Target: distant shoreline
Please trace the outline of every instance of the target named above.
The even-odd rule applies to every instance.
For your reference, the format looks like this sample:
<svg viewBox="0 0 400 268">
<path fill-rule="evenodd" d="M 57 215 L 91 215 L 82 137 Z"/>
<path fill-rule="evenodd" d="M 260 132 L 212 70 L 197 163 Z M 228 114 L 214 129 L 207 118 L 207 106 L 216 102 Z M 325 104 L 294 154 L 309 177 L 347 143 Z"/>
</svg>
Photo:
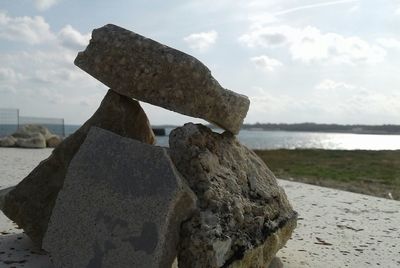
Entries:
<svg viewBox="0 0 400 268">
<path fill-rule="evenodd" d="M 286 124 L 263 123 L 264 124 L 258 123 L 254 124 L 244 124 L 242 129 L 251 130 L 276 131 L 304 132 L 332 133 L 364 134 L 383 135 L 400 135 L 400 125 L 359 125 L 361 124 L 353 125 L 327 124 L 307 123 Z"/>
<path fill-rule="evenodd" d="M 378 135 L 400 135 L 400 125 L 350 125 L 328 124 L 305 123 L 291 124 L 286 124 L 282 123 L 278 124 L 272 123 L 257 123 L 255 124 L 243 124 L 242 130 L 251 131 L 273 131 L 296 132 L 325 133 L 357 134 Z M 78 129 L 81 125 L 77 124 L 65 124 L 65 133 L 67 137 Z M 5 135 L 13 132 L 17 129 L 17 125 L 0 125 L 0 129 L 5 133 L 0 133 Z M 181 126 L 179 125 L 152 125 L 153 128 L 173 129 Z M 206 125 L 217 132 L 219 128 L 213 125 Z"/>
<path fill-rule="evenodd" d="M 305 123 L 288 124 L 282 123 L 277 124 L 275 123 L 258 123 L 254 124 L 243 124 L 242 130 L 253 131 L 276 131 L 299 132 L 329 133 L 357 134 L 384 135 L 400 135 L 400 125 L 351 125 L 329 124 Z M 160 128 L 176 128 L 180 126 L 175 125 L 154 125 L 151 127 Z M 218 129 L 218 127 L 211 125 L 206 125 L 213 129 Z"/>
<path fill-rule="evenodd" d="M 273 129 L 257 129 L 247 128 L 243 128 L 243 130 L 252 131 L 277 131 L 292 132 L 296 132 L 315 133 L 329 133 L 348 134 L 360 134 L 379 135 L 400 135 L 400 132 L 394 132 L 374 131 L 353 131 L 333 130 L 293 130 Z"/>
</svg>

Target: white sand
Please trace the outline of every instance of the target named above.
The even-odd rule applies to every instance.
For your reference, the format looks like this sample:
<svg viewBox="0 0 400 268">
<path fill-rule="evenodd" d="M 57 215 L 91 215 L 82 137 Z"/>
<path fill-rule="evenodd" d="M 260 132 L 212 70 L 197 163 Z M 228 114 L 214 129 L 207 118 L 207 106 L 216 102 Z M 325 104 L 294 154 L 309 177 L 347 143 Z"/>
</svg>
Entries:
<svg viewBox="0 0 400 268">
<path fill-rule="evenodd" d="M 22 233 L 23 230 L 16 228 L 18 227 L 0 212 L 0 267 L 21 267 L 44 268 L 48 268 L 53 267 L 50 262 L 49 257 L 33 246 L 30 240 L 26 235 Z M 28 149 L 6 148 L 0 148 L 0 190 L 15 185 L 31 172 L 31 170 L 50 155 L 53 149 Z"/>
<path fill-rule="evenodd" d="M 292 238 L 278 254 L 285 267 L 293 268 L 310 267 L 324 268 L 337 267 L 400 267 L 400 202 L 299 183 L 284 181 L 279 181 L 286 191 L 294 207 L 299 213 L 298 227 Z M 0 212 L 0 267 L 15 267 L 48 268 L 52 267 L 47 255 L 40 255 L 38 251 L 33 248 L 29 238 Z M 0 148 L 0 189 L 15 185 L 28 174 L 37 164 L 51 154 L 51 149 L 8 149 Z"/>
<path fill-rule="evenodd" d="M 33 168 L 37 166 L 40 162 L 48 157 L 51 153 L 53 149 L 30 149 L 8 148 L 0 148 L 0 190 L 8 187 L 13 186 L 16 184 L 31 172 Z"/>
</svg>

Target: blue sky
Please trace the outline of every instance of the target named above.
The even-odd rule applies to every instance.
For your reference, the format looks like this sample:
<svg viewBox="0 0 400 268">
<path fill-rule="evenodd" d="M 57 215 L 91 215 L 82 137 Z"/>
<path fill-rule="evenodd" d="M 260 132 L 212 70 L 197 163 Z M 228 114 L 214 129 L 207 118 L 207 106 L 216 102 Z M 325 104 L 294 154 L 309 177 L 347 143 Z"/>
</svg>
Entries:
<svg viewBox="0 0 400 268">
<path fill-rule="evenodd" d="M 222 86 L 249 96 L 252 105 L 244 122 L 308 122 L 354 124 L 400 124 L 400 1 L 353 0 L 323 1 L 299 0 L 176 1 L 30 0 L 3 0 L 0 5 L 0 107 L 20 108 L 23 115 L 52 117 L 64 117 L 67 123 L 83 123 L 97 108 L 108 88 L 72 64 L 78 51 L 83 50 L 89 41 L 92 29 L 111 23 L 119 25 L 195 56 L 208 66 Z M 142 104 L 152 124 L 181 124 L 189 121 L 202 122 L 148 104 Z"/>
</svg>

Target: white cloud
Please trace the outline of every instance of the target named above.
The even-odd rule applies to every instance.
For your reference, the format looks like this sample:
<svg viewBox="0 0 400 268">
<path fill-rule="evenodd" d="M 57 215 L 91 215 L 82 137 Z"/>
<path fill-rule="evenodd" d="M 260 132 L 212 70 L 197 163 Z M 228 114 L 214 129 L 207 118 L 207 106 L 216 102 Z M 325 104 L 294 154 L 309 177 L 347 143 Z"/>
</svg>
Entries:
<svg viewBox="0 0 400 268">
<path fill-rule="evenodd" d="M 39 16 L 31 17 L 23 16 L 25 17 L 9 17 L 6 12 L 0 11 L 0 39 L 3 39 L 11 41 L 20 41 L 25 42 L 31 44 L 38 44 L 50 40 L 54 38 L 54 36 L 50 30 L 49 24 L 45 21 L 43 17 Z"/>
<path fill-rule="evenodd" d="M 361 9 L 359 4 L 353 6 L 347 11 L 350 13 L 355 13 L 360 11 L 360 9 Z"/>
<path fill-rule="evenodd" d="M 36 8 L 41 11 L 44 11 L 50 8 L 56 4 L 60 2 L 60 0 L 35 0 L 34 3 Z"/>
<path fill-rule="evenodd" d="M 331 6 L 341 4 L 343 4 L 355 2 L 359 2 L 359 0 L 338 0 L 336 1 L 325 1 L 321 3 L 317 3 L 304 5 L 291 8 L 277 12 L 275 15 L 283 15 L 299 11 L 308 9 L 312 9 L 322 7 Z"/>
<path fill-rule="evenodd" d="M 68 24 L 57 33 L 52 32 L 47 22 L 41 17 L 12 17 L 0 11 L 0 39 L 9 40 L 15 42 L 27 43 L 23 49 L 0 52 L 0 94 L 13 94 L 12 98 L 0 98 L 0 107 L 11 107 L 20 108 L 23 113 L 35 116 L 52 116 L 66 118 L 67 122 L 79 123 L 90 115 L 99 105 L 100 96 L 105 94 L 105 86 L 75 66 L 73 62 L 76 56 L 76 49 L 82 49 L 87 43 L 90 35 L 81 33 Z"/>
<path fill-rule="evenodd" d="M 82 34 L 71 26 L 72 25 L 68 25 L 63 28 L 62 28 L 58 34 L 58 39 L 63 46 L 73 49 L 81 49 L 85 47 L 89 42 L 91 35 L 89 34 Z"/>
<path fill-rule="evenodd" d="M 254 63 L 257 68 L 266 71 L 273 71 L 278 67 L 282 66 L 283 64 L 279 61 L 273 58 L 271 58 L 265 55 L 261 55 L 261 56 L 252 57 L 250 60 Z"/>
<path fill-rule="evenodd" d="M 379 38 L 377 41 L 379 44 L 385 47 L 390 48 L 400 48 L 400 40 L 395 38 Z"/>
<path fill-rule="evenodd" d="M 382 93 L 376 90 L 368 89 L 363 86 L 326 79 L 316 86 L 317 89 L 329 89 L 327 90 L 320 90 L 315 92 L 312 98 L 317 101 L 320 106 L 326 105 L 324 109 L 326 113 L 330 113 L 334 116 L 340 116 L 351 121 L 359 121 L 358 117 L 362 115 L 366 118 L 385 118 L 393 117 L 400 112 L 400 108 L 397 104 L 400 99 L 400 94 L 396 93 Z"/>
<path fill-rule="evenodd" d="M 342 82 L 338 82 L 330 79 L 325 79 L 317 85 L 315 87 L 316 89 L 325 90 L 345 89 L 353 89 L 357 87 L 354 85 Z"/>
<path fill-rule="evenodd" d="M 396 8 L 395 13 L 396 15 L 400 15 L 400 5 Z"/>
<path fill-rule="evenodd" d="M 11 107 L 20 108 L 22 113 L 26 115 L 39 116 L 52 116 L 65 118 L 68 123 L 80 123 L 91 115 L 100 103 L 98 95 L 105 95 L 105 86 L 72 64 L 77 52 L 53 43 L 46 46 L 45 50 L 40 49 L 25 51 L 21 51 L 5 54 L 0 53 L 0 60 L 1 64 L 0 73 L 0 92 L 3 94 L 13 94 L 12 98 L 0 98 L 0 107 Z"/>
<path fill-rule="evenodd" d="M 386 94 L 357 85 L 328 79 L 323 81 L 316 86 L 319 90 L 312 91 L 312 93 L 298 96 L 281 92 L 268 91 L 259 87 L 257 93 L 250 95 L 251 104 L 247 118 L 247 122 L 277 122 L 280 118 L 284 117 L 286 122 L 299 122 L 342 123 L 381 124 L 385 122 L 398 122 L 397 118 L 400 111 L 400 94 L 395 91 Z"/>
<path fill-rule="evenodd" d="M 17 42 L 27 43 L 31 45 L 38 45 L 46 43 L 48 45 L 53 45 L 53 43 L 57 43 L 67 48 L 74 50 L 79 50 L 84 48 L 89 42 L 91 34 L 83 34 L 76 30 L 71 25 L 67 25 L 60 30 L 58 34 L 52 32 L 49 25 L 42 16 L 30 17 L 26 16 L 22 17 L 9 17 L 6 12 L 0 11 L 0 39 Z"/>
<path fill-rule="evenodd" d="M 245 44 L 249 47 L 269 47 L 276 46 L 284 44 L 287 40 L 287 36 L 290 35 L 289 32 L 293 32 L 291 28 L 287 26 L 269 27 L 253 26 L 249 33 L 242 35 L 239 39 L 239 41 Z"/>
<path fill-rule="evenodd" d="M 218 33 L 214 30 L 210 30 L 212 31 L 189 34 L 191 35 L 184 37 L 184 41 L 188 44 L 191 49 L 196 50 L 200 52 L 203 52 L 209 49 L 215 43 L 218 36 Z"/>
<path fill-rule="evenodd" d="M 16 93 L 15 86 L 16 83 L 20 75 L 15 72 L 14 69 L 7 67 L 0 67 L 0 93 L 10 93 L 8 94 Z"/>
<path fill-rule="evenodd" d="M 16 76 L 15 71 L 13 69 L 9 68 L 1 68 L 0 66 L 0 82 L 6 80 L 14 80 Z"/>
<path fill-rule="evenodd" d="M 371 44 L 357 36 L 346 37 L 336 33 L 323 33 L 315 27 L 309 26 L 302 28 L 297 28 L 286 25 L 278 26 L 267 26 L 253 25 L 250 31 L 238 39 L 249 47 L 269 47 L 286 45 L 293 59 L 304 62 L 319 61 L 327 61 L 335 63 L 345 63 L 349 64 L 366 63 L 375 63 L 382 62 L 387 52 L 379 46 Z"/>
</svg>

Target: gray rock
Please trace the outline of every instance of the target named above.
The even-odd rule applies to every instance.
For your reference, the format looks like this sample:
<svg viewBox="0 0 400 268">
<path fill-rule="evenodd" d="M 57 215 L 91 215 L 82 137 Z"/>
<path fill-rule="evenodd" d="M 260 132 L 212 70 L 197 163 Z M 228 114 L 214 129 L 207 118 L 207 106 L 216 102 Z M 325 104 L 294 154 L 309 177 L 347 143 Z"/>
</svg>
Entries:
<svg viewBox="0 0 400 268">
<path fill-rule="evenodd" d="M 55 135 L 51 134 L 47 128 L 40 125 L 28 124 L 29 125 L 24 125 L 20 127 L 17 131 L 10 136 L 0 139 L 0 147 L 11 147 L 34 148 L 46 148 L 47 144 L 47 140 L 51 139 L 53 143 Z"/>
<path fill-rule="evenodd" d="M 84 52 L 80 52 L 75 60 L 76 65 L 120 94 L 187 115 L 204 119 L 236 134 L 239 130 L 249 107 L 249 101 L 247 97 L 222 88 L 212 76 L 210 70 L 196 58 L 120 27 L 110 24 L 93 31 L 90 43 Z"/>
<path fill-rule="evenodd" d="M 46 139 L 46 146 L 49 148 L 56 148 L 60 143 L 61 145 L 62 139 L 60 136 L 56 135 L 52 135 Z"/>
<path fill-rule="evenodd" d="M 44 139 L 46 140 L 51 137 L 52 134 L 50 132 L 46 127 L 40 125 L 32 124 L 28 124 L 20 127 L 16 132 L 12 134 L 13 137 L 18 138 L 30 138 L 39 134 L 43 135 Z"/>
<path fill-rule="evenodd" d="M 29 137 L 25 138 L 22 137 L 16 138 L 15 146 L 25 148 L 46 148 L 46 140 L 44 136 L 40 133 L 31 133 Z"/>
<path fill-rule="evenodd" d="M 109 90 L 95 114 L 80 128 L 76 132 L 65 139 L 58 147 L 54 149 L 51 156 L 47 159 L 43 161 L 7 195 L 5 197 L 3 209 L 4 214 L 19 225 L 33 241 L 37 246 L 41 247 L 42 240 L 47 228 L 53 207 L 58 194 L 63 185 L 66 173 L 71 160 L 85 139 L 90 127 L 97 126 L 111 131 L 123 136 L 135 139 L 152 144 L 154 143 L 154 135 L 144 112 L 141 108 L 138 102 Z"/>
<path fill-rule="evenodd" d="M 16 140 L 17 139 L 12 136 L 7 136 L 3 138 L 0 138 L 0 147 L 11 147 L 15 146 Z"/>
<path fill-rule="evenodd" d="M 118 136 L 114 133 L 93 127 L 76 155 L 71 162 L 63 187 L 58 196 L 43 244 L 45 250 L 49 252 L 56 267 L 78 268 L 83 267 L 123 268 L 138 267 L 171 267 L 176 254 L 181 222 L 189 217 L 194 207 L 195 199 L 194 195 L 181 179 L 165 149 Z"/>
<path fill-rule="evenodd" d="M 221 134 L 215 133 L 205 126 L 190 124 L 171 131 L 170 138 L 170 155 L 178 170 L 186 179 L 198 198 L 198 207 L 193 217 L 182 224 L 181 239 L 179 250 L 178 263 L 180 268 L 221 267 L 267 267 L 277 252 L 287 241 L 296 225 L 297 215 L 288 201 L 283 189 L 277 185 L 276 178 L 261 159 L 252 151 L 240 144 L 232 134 L 228 132 Z"/>
<path fill-rule="evenodd" d="M 12 190 L 16 187 L 15 186 L 11 186 L 13 187 L 10 187 L 3 189 L 0 190 L 0 209 L 1 211 L 4 205 L 5 196 Z"/>
</svg>

